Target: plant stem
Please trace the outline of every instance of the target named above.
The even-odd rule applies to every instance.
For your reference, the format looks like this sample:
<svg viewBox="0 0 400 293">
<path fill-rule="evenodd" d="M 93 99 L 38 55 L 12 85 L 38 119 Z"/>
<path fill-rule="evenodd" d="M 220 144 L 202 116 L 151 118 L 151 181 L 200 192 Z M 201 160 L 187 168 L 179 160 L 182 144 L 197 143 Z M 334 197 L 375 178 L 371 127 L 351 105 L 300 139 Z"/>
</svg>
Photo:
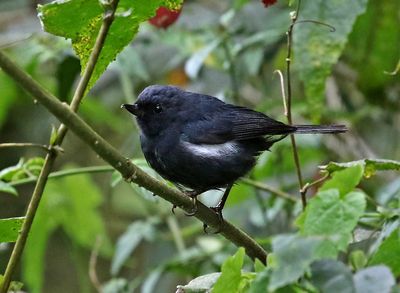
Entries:
<svg viewBox="0 0 400 293">
<path fill-rule="evenodd" d="M 49 152 L 51 147 L 46 146 L 46 145 L 31 143 L 1 143 L 0 146 L 0 148 L 14 148 L 16 147 L 21 148 L 26 147 L 39 148 L 46 151 L 47 152 Z"/>
<path fill-rule="evenodd" d="M 177 221 L 175 216 L 170 215 L 165 219 L 167 220 L 167 224 L 170 230 L 174 240 L 178 253 L 182 256 L 186 248 L 185 249 L 185 244 L 180 230 L 179 225 Z"/>
<path fill-rule="evenodd" d="M 235 103 L 239 105 L 240 104 L 239 93 L 239 85 L 236 67 L 234 58 L 233 58 L 228 42 L 230 36 L 227 32 L 227 35 L 223 38 L 222 45 L 222 46 L 224 50 L 225 56 L 228 62 L 229 75 L 230 77 L 232 91 L 233 93 L 232 98 Z"/>
<path fill-rule="evenodd" d="M 5 271 L 2 286 L 0 289 L 0 293 L 6 293 L 9 287 L 12 277 L 23 251 L 35 216 L 49 175 L 53 166 L 55 160 L 57 156 L 56 152 L 51 152 L 46 155 L 45 161 L 34 190 L 26 213 L 26 218 L 22 227 L 21 232 L 14 247 Z M 70 107 L 71 113 L 76 112 L 87 88 L 91 76 L 103 46 L 106 36 L 113 21 L 116 8 L 119 0 L 113 0 L 111 6 L 112 10 L 107 10 L 104 16 L 102 25 L 100 29 L 93 49 L 91 53 L 83 75 L 74 94 Z M 35 83 L 33 79 L 27 75 L 7 58 L 7 57 L 0 52 L 0 64 L 4 71 L 8 73 L 13 70 L 19 72 L 21 79 L 28 83 Z M 55 145 L 61 145 L 68 129 L 64 124 L 61 124 L 58 130 Z M 31 94 L 36 97 L 37 92 L 33 91 Z M 47 95 L 51 95 L 47 92 L 43 91 Z"/>
<path fill-rule="evenodd" d="M 295 12 L 291 14 L 291 24 L 287 33 L 287 51 L 286 64 L 287 92 L 287 109 L 286 114 L 289 125 L 292 125 L 291 104 L 292 95 L 291 82 L 291 63 L 292 41 L 292 37 L 294 25 L 295 25 L 298 18 L 299 12 L 300 10 L 301 0 L 298 0 L 297 8 Z M 303 181 L 298 152 L 297 149 L 295 137 L 292 133 L 290 136 L 292 146 L 294 162 L 295 162 L 297 176 L 299 184 L 300 190 L 303 188 Z M 300 193 L 301 195 L 302 205 L 304 210 L 307 204 L 305 193 Z"/>
<path fill-rule="evenodd" d="M 100 136 L 86 123 L 66 105 L 62 103 L 55 97 L 44 89 L 36 82 L 8 58 L 0 52 L 0 67 L 46 108 L 98 154 L 102 158 L 122 174 L 127 181 L 135 183 L 158 195 L 168 201 L 184 209 L 189 212 L 192 208 L 192 201 L 184 194 L 151 177 L 135 165 L 127 158 L 123 156 L 112 146 Z M 267 255 L 266 251 L 253 239 L 244 232 L 225 220 L 221 227 L 221 234 L 226 238 L 239 247 L 244 247 L 248 256 L 252 258 L 257 258 L 265 264 Z M 213 211 L 202 204 L 198 202 L 198 210 L 196 217 L 211 227 L 218 228 L 220 225 L 220 219 Z"/>
<path fill-rule="evenodd" d="M 292 196 L 290 194 L 278 189 L 264 183 L 259 182 L 249 179 L 245 178 L 242 178 L 241 181 L 242 182 L 245 184 L 252 186 L 258 189 L 266 191 L 288 200 L 293 201 L 291 202 L 295 202 L 298 200 Z"/>
<path fill-rule="evenodd" d="M 78 168 L 74 168 L 66 170 L 58 171 L 50 173 L 48 177 L 49 179 L 53 179 L 67 176 L 83 174 L 90 173 L 97 173 L 110 172 L 114 171 L 114 168 L 110 166 L 97 166 Z M 34 182 L 38 179 L 37 178 L 31 177 L 29 178 L 23 179 L 15 181 L 8 183 L 12 186 L 17 186 L 22 185 L 28 183 Z"/>
</svg>

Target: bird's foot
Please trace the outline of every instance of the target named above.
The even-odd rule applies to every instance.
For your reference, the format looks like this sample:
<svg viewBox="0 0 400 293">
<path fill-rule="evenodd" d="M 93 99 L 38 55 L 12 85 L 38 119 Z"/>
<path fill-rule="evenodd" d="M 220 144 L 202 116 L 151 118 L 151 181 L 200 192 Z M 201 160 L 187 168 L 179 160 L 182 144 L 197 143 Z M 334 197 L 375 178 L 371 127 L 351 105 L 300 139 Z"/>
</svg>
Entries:
<svg viewBox="0 0 400 293">
<path fill-rule="evenodd" d="M 185 213 L 186 216 L 194 216 L 197 212 L 198 209 L 197 204 L 197 197 L 201 192 L 193 190 L 194 191 L 190 191 L 182 192 L 186 195 L 191 198 L 192 203 L 192 207 L 190 211 Z M 171 211 L 174 215 L 175 214 L 175 210 L 177 207 L 178 206 L 174 204 Z"/>
<path fill-rule="evenodd" d="M 224 221 L 222 213 L 222 208 L 218 206 L 214 207 L 210 207 L 210 209 L 211 209 L 215 212 L 218 217 L 219 221 L 218 228 L 214 231 L 211 232 L 211 233 L 207 230 L 208 226 L 206 223 L 203 223 L 203 229 L 204 233 L 209 234 L 217 234 L 221 232 L 223 223 Z"/>
<path fill-rule="evenodd" d="M 191 199 L 192 203 L 192 207 L 190 211 L 189 212 L 185 212 L 185 215 L 188 216 L 194 216 L 197 212 L 198 209 L 197 204 L 197 194 L 193 196 L 194 195 L 189 194 L 188 195 Z"/>
</svg>

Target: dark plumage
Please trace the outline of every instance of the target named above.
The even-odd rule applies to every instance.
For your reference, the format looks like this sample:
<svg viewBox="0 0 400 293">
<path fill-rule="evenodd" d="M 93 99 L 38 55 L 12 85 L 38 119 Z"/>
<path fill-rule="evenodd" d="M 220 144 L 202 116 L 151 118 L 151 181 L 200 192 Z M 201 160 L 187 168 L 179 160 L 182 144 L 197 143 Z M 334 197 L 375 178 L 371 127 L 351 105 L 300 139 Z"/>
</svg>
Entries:
<svg viewBox="0 0 400 293">
<path fill-rule="evenodd" d="M 141 131 L 140 137 L 142 149 L 148 163 L 163 177 L 177 184 L 194 190 L 193 195 L 212 189 L 231 186 L 237 179 L 249 172 L 254 165 L 259 154 L 268 149 L 277 141 L 292 133 L 337 133 L 346 131 L 345 127 L 341 125 L 322 126 L 306 125 L 290 126 L 275 120 L 259 112 L 246 108 L 228 104 L 212 96 L 189 92 L 176 87 L 170 86 L 153 85 L 148 87 L 140 94 L 136 103 L 123 105 L 129 112 L 135 115 Z"/>
</svg>

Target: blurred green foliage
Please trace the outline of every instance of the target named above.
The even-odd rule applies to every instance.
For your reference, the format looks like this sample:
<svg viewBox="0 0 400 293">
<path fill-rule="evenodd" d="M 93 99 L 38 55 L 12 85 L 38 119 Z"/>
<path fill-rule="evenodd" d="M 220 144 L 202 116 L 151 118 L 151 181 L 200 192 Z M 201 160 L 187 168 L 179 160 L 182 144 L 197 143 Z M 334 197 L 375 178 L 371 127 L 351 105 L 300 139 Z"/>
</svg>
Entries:
<svg viewBox="0 0 400 293">
<path fill-rule="evenodd" d="M 205 292 L 214 286 L 213 292 L 365 292 L 366 288 L 387 293 L 399 277 L 400 218 L 400 181 L 398 177 L 400 154 L 399 75 L 385 74 L 394 70 L 400 58 L 399 2 L 390 0 L 349 2 L 339 0 L 319 1 L 303 0 L 298 20 L 316 20 L 335 27 L 335 32 L 314 23 L 298 23 L 294 29 L 292 86 L 293 90 L 292 119 L 297 123 L 345 123 L 351 131 L 341 136 L 305 136 L 296 138 L 305 182 L 313 182 L 327 173 L 331 179 L 308 188 L 309 204 L 303 212 L 300 201 L 292 202 L 264 190 L 239 183 L 233 189 L 224 212 L 225 217 L 252 235 L 270 253 L 267 267 L 251 261 L 239 250 L 218 235 L 204 235 L 200 223 L 178 211 L 176 217 L 170 214 L 171 205 L 139 187 L 125 183 L 119 175 L 111 172 L 50 178 L 29 238 L 20 272 L 14 279 L 24 282 L 24 290 L 32 292 L 92 292 L 94 273 L 104 292 L 150 292 L 173 291 L 178 285 L 178 292 Z M 287 51 L 285 34 L 290 24 L 290 12 L 297 4 L 281 1 L 265 9 L 260 1 L 186 0 L 177 23 L 164 30 L 152 27 L 145 22 L 160 4 L 175 5 L 181 1 L 122 2 L 91 84 L 95 85 L 81 104 L 80 115 L 110 142 L 152 176 L 158 176 L 146 165 L 140 150 L 137 128 L 119 108 L 122 103 L 132 102 L 143 88 L 150 84 L 173 84 L 256 109 L 284 122 L 280 84 L 275 69 L 284 70 Z M 44 29 L 71 41 L 43 33 L 36 13 L 26 1 L 5 1 L 0 3 L 0 46 L 30 74 L 63 101 L 69 102 L 81 70 L 85 66 L 101 22 L 103 8 L 98 1 L 73 0 L 44 5 L 39 9 Z M 0 149 L 0 242 L 15 241 L 33 186 L 23 181 L 36 178 L 44 161 L 36 149 Z M 35 103 L 8 77 L 0 70 L 0 142 L 21 142 L 48 143 L 52 125 L 59 124 L 43 107 Z M 298 188 L 289 140 L 284 140 L 260 156 L 257 165 L 249 176 L 298 197 Z M 89 148 L 72 135 L 68 135 L 56 166 L 56 170 L 73 170 L 103 164 Z M 0 245 L 0 268 L 5 268 L 12 246 L 5 243 Z M 212 191 L 201 197 L 210 206 L 216 202 L 220 192 Z M 96 267 L 89 261 L 97 259 Z"/>
</svg>

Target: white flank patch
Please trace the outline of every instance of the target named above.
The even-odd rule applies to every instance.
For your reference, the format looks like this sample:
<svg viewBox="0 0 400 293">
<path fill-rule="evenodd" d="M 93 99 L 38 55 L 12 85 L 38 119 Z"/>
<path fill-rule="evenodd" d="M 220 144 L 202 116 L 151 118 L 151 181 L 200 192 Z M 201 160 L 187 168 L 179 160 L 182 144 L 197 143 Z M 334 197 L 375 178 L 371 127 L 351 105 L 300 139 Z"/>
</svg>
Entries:
<svg viewBox="0 0 400 293">
<path fill-rule="evenodd" d="M 235 142 L 228 142 L 221 144 L 194 144 L 187 142 L 183 142 L 184 147 L 192 153 L 198 156 L 205 157 L 214 157 L 229 156 L 234 154 L 238 152 L 239 151 L 238 146 Z"/>
</svg>

